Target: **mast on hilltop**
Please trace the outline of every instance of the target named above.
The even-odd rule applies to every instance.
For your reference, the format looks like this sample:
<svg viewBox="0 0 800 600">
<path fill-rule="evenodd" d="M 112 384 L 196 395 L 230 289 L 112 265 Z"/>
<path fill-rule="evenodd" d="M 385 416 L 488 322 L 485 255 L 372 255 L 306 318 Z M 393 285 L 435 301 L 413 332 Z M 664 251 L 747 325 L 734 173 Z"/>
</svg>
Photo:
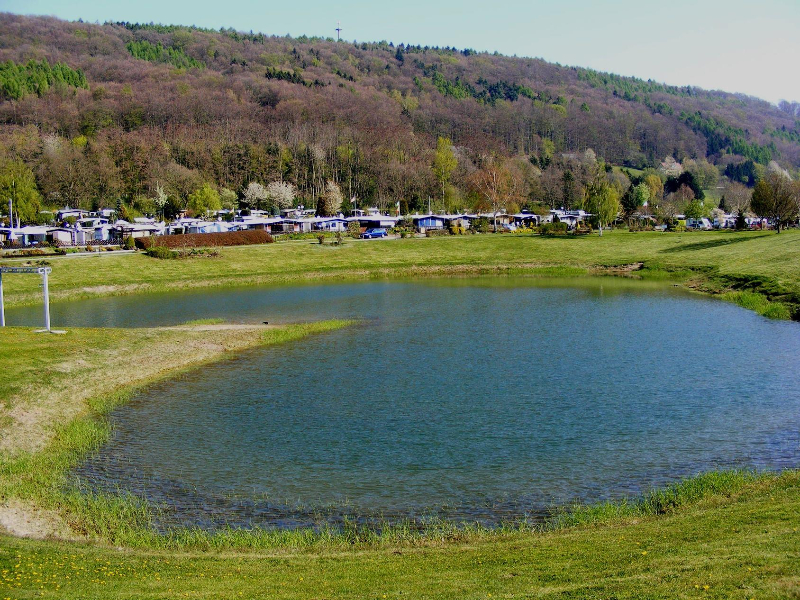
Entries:
<svg viewBox="0 0 800 600">
<path fill-rule="evenodd" d="M 337 42 L 340 41 L 340 33 L 342 30 L 342 28 L 340 26 L 340 21 L 337 21 L 337 28 L 335 29 L 337 32 Z"/>
</svg>

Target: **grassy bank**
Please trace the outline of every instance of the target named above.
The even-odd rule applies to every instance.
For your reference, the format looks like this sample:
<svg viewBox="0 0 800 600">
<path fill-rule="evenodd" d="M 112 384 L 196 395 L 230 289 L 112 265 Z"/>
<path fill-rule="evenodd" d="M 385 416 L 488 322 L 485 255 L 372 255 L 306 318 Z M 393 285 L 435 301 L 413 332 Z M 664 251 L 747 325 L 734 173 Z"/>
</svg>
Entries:
<svg viewBox="0 0 800 600">
<path fill-rule="evenodd" d="M 525 273 L 542 276 L 614 271 L 617 266 L 643 263 L 648 276 L 666 276 L 687 282 L 704 291 L 714 294 L 740 290 L 763 295 L 768 301 L 784 303 L 789 311 L 795 313 L 800 302 L 800 230 L 791 230 L 778 235 L 773 232 L 749 232 L 631 233 L 624 231 L 574 238 L 549 238 L 527 235 L 481 235 L 371 241 L 346 240 L 342 246 L 326 245 L 303 241 L 221 249 L 218 257 L 181 260 L 158 260 L 139 254 L 100 253 L 89 256 L 70 256 L 48 259 L 52 266 L 51 293 L 55 300 L 214 286 L 287 283 L 320 279 L 362 278 L 494 273 Z M 36 277 L 8 277 L 5 296 L 9 306 L 41 302 Z M 3 263 L 19 263 L 6 258 Z"/>
<path fill-rule="evenodd" d="M 140 534 L 148 526 L 149 510 L 132 499 L 83 495 L 67 489 L 66 472 L 106 439 L 110 432 L 106 416 L 114 407 L 127 400 L 136 389 L 155 381 L 226 358 L 255 347 L 285 343 L 346 326 L 349 321 L 324 321 L 277 327 L 246 326 L 206 323 L 166 328 L 140 329 L 70 329 L 66 335 L 42 335 L 23 328 L 0 328 L 0 368 L 5 376 L 0 381 L 0 499 L 0 521 L 9 530 L 36 535 L 56 534 L 101 539 L 119 539 Z"/>
<path fill-rule="evenodd" d="M 728 477 L 724 486 L 690 485 L 707 491 L 683 504 L 663 506 L 664 514 L 630 514 L 623 508 L 619 514 L 595 514 L 572 527 L 544 532 L 465 533 L 451 538 L 382 543 L 356 543 L 347 548 L 325 545 L 302 549 L 287 548 L 263 552 L 139 550 L 99 545 L 0 538 L 0 596 L 11 598 L 244 598 L 484 598 L 797 598 L 800 587 L 797 559 L 800 548 L 800 478 L 796 472 L 777 477 Z"/>
</svg>

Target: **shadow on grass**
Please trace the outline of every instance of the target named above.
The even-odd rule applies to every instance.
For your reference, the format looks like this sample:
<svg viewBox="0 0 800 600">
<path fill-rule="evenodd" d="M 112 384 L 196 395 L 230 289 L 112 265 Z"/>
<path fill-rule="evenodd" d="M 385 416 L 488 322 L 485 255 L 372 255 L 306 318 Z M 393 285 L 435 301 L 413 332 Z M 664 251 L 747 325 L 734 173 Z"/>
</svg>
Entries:
<svg viewBox="0 0 800 600">
<path fill-rule="evenodd" d="M 770 234 L 763 234 L 755 236 L 746 236 L 728 237 L 720 239 L 703 241 L 664 249 L 659 252 L 663 253 L 674 253 L 696 251 L 714 248 L 723 247 L 732 244 L 749 241 L 765 237 Z"/>
</svg>

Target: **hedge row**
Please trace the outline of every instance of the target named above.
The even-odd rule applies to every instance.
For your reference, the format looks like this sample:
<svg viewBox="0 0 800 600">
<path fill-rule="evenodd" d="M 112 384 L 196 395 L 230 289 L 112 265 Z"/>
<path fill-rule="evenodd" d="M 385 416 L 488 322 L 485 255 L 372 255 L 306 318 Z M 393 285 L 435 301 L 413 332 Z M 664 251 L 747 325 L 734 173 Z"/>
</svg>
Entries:
<svg viewBox="0 0 800 600">
<path fill-rule="evenodd" d="M 248 245 L 271 243 L 275 240 L 268 232 L 261 230 L 238 231 L 219 233 L 189 234 L 154 236 L 135 239 L 136 248 L 145 249 L 156 246 L 171 248 L 204 247 L 210 247 Z"/>
</svg>

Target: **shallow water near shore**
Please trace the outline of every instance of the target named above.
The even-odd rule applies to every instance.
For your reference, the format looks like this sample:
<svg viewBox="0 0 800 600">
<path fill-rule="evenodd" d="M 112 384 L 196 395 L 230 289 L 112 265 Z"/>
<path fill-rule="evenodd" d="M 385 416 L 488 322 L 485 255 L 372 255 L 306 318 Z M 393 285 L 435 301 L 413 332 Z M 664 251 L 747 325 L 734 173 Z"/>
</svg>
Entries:
<svg viewBox="0 0 800 600">
<path fill-rule="evenodd" d="M 800 465 L 800 323 L 770 321 L 736 306 L 687 293 L 668 285 L 609 279 L 558 280 L 486 277 L 409 282 L 394 281 L 217 290 L 76 302 L 60 314 L 66 325 L 157 325 L 210 317 L 275 323 L 338 317 L 360 318 L 356 326 L 276 347 L 256 350 L 148 388 L 112 415 L 113 438 L 75 472 L 82 485 L 93 489 L 130 491 L 164 506 L 157 526 L 313 527 L 350 520 L 373 522 L 433 517 L 493 523 L 542 516 L 551 508 L 577 500 L 591 502 L 631 495 L 707 470 L 734 467 L 778 469 Z"/>
</svg>

